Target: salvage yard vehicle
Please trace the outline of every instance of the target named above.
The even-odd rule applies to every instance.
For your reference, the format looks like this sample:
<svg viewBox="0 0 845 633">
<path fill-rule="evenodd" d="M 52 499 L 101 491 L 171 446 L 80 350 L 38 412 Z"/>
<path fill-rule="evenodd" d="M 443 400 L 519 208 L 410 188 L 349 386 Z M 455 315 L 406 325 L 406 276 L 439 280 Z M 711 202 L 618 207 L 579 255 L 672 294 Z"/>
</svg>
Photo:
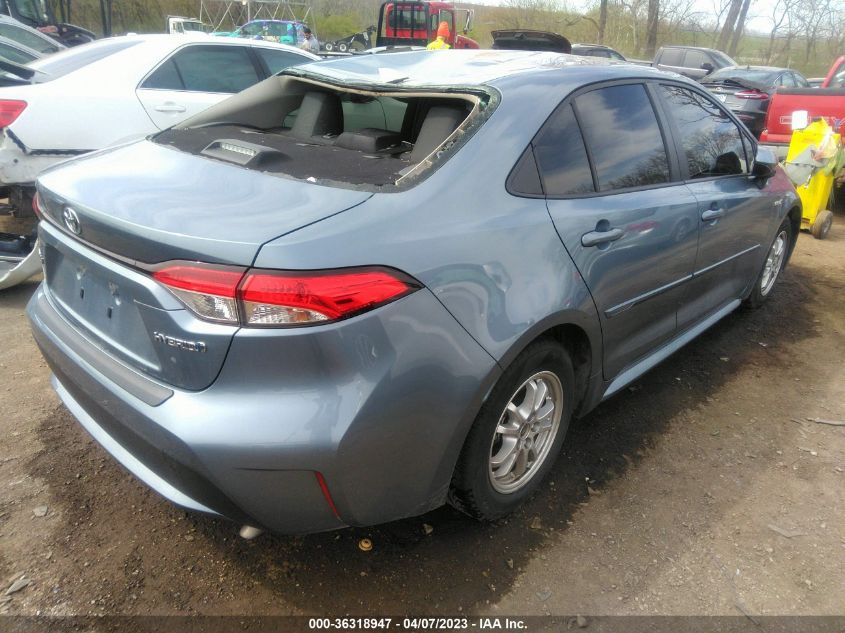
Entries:
<svg viewBox="0 0 845 633">
<path fill-rule="evenodd" d="M 0 36 L 18 43 L 46 55 L 52 54 L 68 48 L 57 40 L 8 16 L 0 15 Z"/>
<path fill-rule="evenodd" d="M 304 30 L 307 25 L 298 21 L 270 19 L 260 19 L 251 21 L 230 32 L 216 32 L 212 35 L 227 37 L 254 39 L 277 42 L 294 46 L 299 46 L 305 41 Z"/>
<path fill-rule="evenodd" d="M 31 214 L 35 178 L 45 168 L 68 158 L 165 129 L 289 66 L 320 59 L 313 54 L 280 44 L 246 40 L 223 40 L 204 35 L 177 37 L 165 35 L 141 35 L 107 39 L 65 51 L 17 70 L 6 64 L 0 74 L 0 127 L 3 131 L 0 143 L 0 195 L 9 198 L 12 213 L 23 217 Z M 17 235 L 0 239 L 0 250 L 4 240 L 20 244 Z M 23 262 L 29 252 L 20 253 L 15 245 L 15 256 Z"/>
<path fill-rule="evenodd" d="M 766 115 L 773 93 L 783 87 L 790 88 L 794 87 L 809 88 L 807 80 L 798 72 L 790 69 L 764 66 L 733 66 L 713 72 L 700 82 L 735 113 L 734 114 L 744 123 L 755 136 L 759 136 L 765 126 Z"/>
<path fill-rule="evenodd" d="M 701 80 L 716 70 L 739 65 L 734 60 L 724 53 L 714 49 L 689 46 L 663 46 L 657 51 L 652 65 L 660 70 L 678 73 L 696 80 Z"/>
<path fill-rule="evenodd" d="M 768 110 L 764 129 L 760 136 L 760 142 L 770 148 L 780 157 L 785 157 L 793 132 L 793 112 L 803 112 L 801 119 L 809 122 L 817 118 L 825 118 L 838 134 L 845 132 L 845 62 L 845 56 L 840 56 L 832 65 L 820 88 L 806 87 L 781 88 L 773 96 Z"/>
<path fill-rule="evenodd" d="M 627 61 L 623 55 L 614 49 L 608 46 L 597 44 L 591 44 L 577 43 L 571 45 L 571 53 L 575 55 L 604 58 L 619 61 Z"/>
<path fill-rule="evenodd" d="M 16 22 L 23 24 L 52 38 L 66 46 L 74 46 L 93 41 L 95 37 L 94 33 L 81 27 L 69 23 L 66 19 L 69 15 L 70 0 L 60 0 L 58 4 L 61 12 L 61 20 L 54 12 L 54 2 L 47 0 L 0 0 L 0 15 L 7 16 Z M 111 4 L 111 0 L 100 0 L 101 16 L 106 17 L 106 3 Z M 104 23 L 104 31 L 110 35 L 110 25 Z"/>
<path fill-rule="evenodd" d="M 566 55 L 488 50 L 402 53 L 341 58 L 289 69 L 170 129 L 130 145 L 111 148 L 51 168 L 37 181 L 45 279 L 27 306 L 34 335 L 54 375 L 53 385 L 69 410 L 104 448 L 148 485 L 180 506 L 229 518 L 243 525 L 242 534 L 307 532 L 374 524 L 420 514 L 447 502 L 480 520 L 502 517 L 532 494 L 553 466 L 572 418 L 590 411 L 742 304 L 756 308 L 769 298 L 791 253 L 801 216 L 796 192 L 772 157 L 712 95 L 692 81 L 644 67 Z"/>
<path fill-rule="evenodd" d="M 395 2 L 384 2 L 380 7 L 375 47 L 396 46 L 425 46 L 436 39 L 436 35 L 440 24 L 445 21 L 449 29 L 449 35 L 445 41 L 453 49 L 477 49 L 480 45 L 466 34 L 472 29 L 474 10 L 457 8 L 449 2 L 422 0 L 402 0 Z"/>
</svg>

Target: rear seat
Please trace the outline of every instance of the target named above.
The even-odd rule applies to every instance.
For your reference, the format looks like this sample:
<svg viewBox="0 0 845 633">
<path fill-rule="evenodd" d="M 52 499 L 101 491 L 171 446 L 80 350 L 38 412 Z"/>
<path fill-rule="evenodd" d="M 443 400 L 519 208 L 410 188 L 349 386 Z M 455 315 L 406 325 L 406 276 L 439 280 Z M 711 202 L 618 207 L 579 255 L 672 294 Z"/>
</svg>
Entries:
<svg viewBox="0 0 845 633">
<path fill-rule="evenodd" d="M 294 123 L 289 134 L 300 140 L 317 143 L 326 143 L 326 137 L 332 138 L 342 133 L 343 129 L 343 112 L 340 97 L 335 93 L 312 91 L 305 94 Z"/>
</svg>

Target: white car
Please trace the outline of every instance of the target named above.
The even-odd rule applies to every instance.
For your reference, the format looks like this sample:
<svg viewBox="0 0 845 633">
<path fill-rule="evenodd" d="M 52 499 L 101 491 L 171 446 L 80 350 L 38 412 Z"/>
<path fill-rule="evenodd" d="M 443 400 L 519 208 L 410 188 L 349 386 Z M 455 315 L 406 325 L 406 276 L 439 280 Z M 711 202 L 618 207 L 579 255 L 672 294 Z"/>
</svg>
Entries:
<svg viewBox="0 0 845 633">
<path fill-rule="evenodd" d="M 214 38 L 203 34 L 176 38 L 169 35 L 135 35 L 106 39 L 66 50 L 18 69 L 0 63 L 0 97 L 0 198 L 6 193 L 16 214 L 25 215 L 31 212 L 32 185 L 42 170 L 67 158 L 146 135 L 170 127 L 220 101 L 290 66 L 317 60 L 317 56 L 292 47 L 266 41 Z"/>
</svg>

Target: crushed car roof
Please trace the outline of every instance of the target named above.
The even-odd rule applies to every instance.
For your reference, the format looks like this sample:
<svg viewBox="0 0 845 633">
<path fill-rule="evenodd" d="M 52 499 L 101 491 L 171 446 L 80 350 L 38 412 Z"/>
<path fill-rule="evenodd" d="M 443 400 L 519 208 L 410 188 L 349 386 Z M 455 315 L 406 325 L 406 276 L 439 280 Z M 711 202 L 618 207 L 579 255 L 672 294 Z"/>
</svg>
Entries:
<svg viewBox="0 0 845 633">
<path fill-rule="evenodd" d="M 637 69 L 639 74 L 650 75 L 649 69 L 603 58 L 587 58 L 563 54 L 542 52 L 484 50 L 417 51 L 376 55 L 358 55 L 304 65 L 286 70 L 283 74 L 304 75 L 324 78 L 332 82 L 381 85 L 390 84 L 405 88 L 412 86 L 468 86 L 488 84 L 498 79 L 518 75 L 523 75 L 569 67 L 607 67 L 614 66 Z"/>
</svg>

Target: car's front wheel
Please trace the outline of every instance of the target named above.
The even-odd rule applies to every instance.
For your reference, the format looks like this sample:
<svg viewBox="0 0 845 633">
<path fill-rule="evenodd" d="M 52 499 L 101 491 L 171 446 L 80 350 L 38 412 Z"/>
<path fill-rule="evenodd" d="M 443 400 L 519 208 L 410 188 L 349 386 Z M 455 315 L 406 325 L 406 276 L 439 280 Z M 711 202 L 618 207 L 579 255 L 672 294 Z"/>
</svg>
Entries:
<svg viewBox="0 0 845 633">
<path fill-rule="evenodd" d="M 559 454 L 573 410 L 574 390 L 574 370 L 566 351 L 554 339 L 536 341 L 522 352 L 500 378 L 478 415 L 464 445 L 452 482 L 450 501 L 455 507 L 479 519 L 492 520 L 508 514 L 536 490 Z"/>
<path fill-rule="evenodd" d="M 768 251 L 761 270 L 752 292 L 744 302 L 747 307 L 756 308 L 763 304 L 770 294 L 786 264 L 794 237 L 792 226 L 788 217 L 780 226 L 776 235 Z"/>
</svg>

